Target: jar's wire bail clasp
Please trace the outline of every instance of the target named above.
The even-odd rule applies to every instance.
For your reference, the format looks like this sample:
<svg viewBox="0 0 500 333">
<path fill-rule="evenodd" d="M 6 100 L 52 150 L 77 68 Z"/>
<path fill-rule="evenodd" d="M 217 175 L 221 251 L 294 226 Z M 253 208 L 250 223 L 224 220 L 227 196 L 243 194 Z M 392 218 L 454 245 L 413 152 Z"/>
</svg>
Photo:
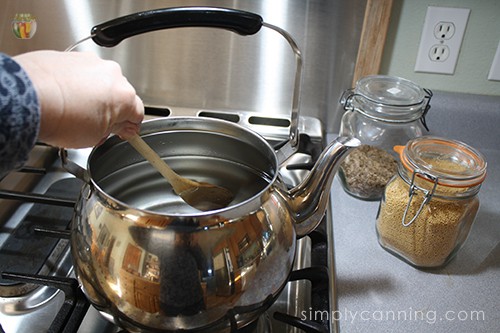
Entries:
<svg viewBox="0 0 500 333">
<path fill-rule="evenodd" d="M 433 176 L 427 173 L 417 170 L 413 171 L 409 192 L 409 199 L 405 210 L 402 219 L 402 226 L 406 227 L 410 226 L 418 217 L 421 213 L 425 205 L 431 200 L 433 196 L 438 183 L 438 177 Z M 422 202 L 419 208 L 416 213 L 410 221 L 406 222 L 408 211 L 414 196 L 418 190 L 422 191 L 424 193 L 424 197 Z M 415 179 L 418 173 L 425 178 L 433 181 L 433 186 L 431 190 L 424 189 L 419 187 L 415 184 Z"/>
<path fill-rule="evenodd" d="M 430 108 L 431 108 L 430 101 L 433 95 L 433 91 L 427 88 L 423 88 L 423 89 L 426 94 L 424 97 L 425 101 L 426 99 L 426 103 L 424 109 L 424 110 L 420 119 L 422 124 L 427 131 L 429 131 L 429 129 L 427 125 L 426 120 L 425 118 Z"/>
<path fill-rule="evenodd" d="M 351 111 L 354 109 L 352 105 L 352 100 L 354 96 L 359 95 L 355 93 L 354 92 L 354 88 L 349 88 L 351 89 L 346 89 L 342 94 L 340 98 L 340 104 L 345 108 L 343 109 L 347 111 Z"/>
</svg>

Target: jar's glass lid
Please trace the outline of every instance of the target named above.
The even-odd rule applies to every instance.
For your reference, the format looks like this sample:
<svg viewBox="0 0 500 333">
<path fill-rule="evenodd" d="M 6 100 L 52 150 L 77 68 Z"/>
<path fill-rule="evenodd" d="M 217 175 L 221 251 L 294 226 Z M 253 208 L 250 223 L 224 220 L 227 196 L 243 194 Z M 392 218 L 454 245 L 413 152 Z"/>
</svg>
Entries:
<svg viewBox="0 0 500 333">
<path fill-rule="evenodd" d="M 408 80 L 399 77 L 380 75 L 374 75 L 370 76 L 366 76 L 357 81 L 356 86 L 356 93 L 374 102 L 394 106 L 403 106 L 419 104 L 424 100 L 425 94 L 424 90 L 416 84 Z"/>
<path fill-rule="evenodd" d="M 417 170 L 421 173 L 430 175 L 438 178 L 438 184 L 453 187 L 468 187 L 477 185 L 483 182 L 485 177 L 487 164 L 482 154 L 471 146 L 459 141 L 432 136 L 424 136 L 409 141 L 405 147 L 399 151 L 402 163 L 405 168 L 412 172 Z"/>
<path fill-rule="evenodd" d="M 353 109 L 373 119 L 389 122 L 402 123 L 411 122 L 424 117 L 431 97 L 432 95 L 429 90 L 425 90 L 416 84 L 408 80 L 398 77 L 379 75 L 374 75 L 370 76 L 366 76 L 357 81 L 356 86 L 352 94 L 352 104 Z"/>
</svg>

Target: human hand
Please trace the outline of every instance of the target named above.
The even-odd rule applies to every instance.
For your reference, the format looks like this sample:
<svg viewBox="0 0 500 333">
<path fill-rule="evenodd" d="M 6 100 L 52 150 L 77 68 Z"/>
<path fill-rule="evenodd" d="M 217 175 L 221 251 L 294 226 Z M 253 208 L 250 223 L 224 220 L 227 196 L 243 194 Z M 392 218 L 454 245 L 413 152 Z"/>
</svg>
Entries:
<svg viewBox="0 0 500 333">
<path fill-rule="evenodd" d="M 136 94 L 135 90 L 123 75 L 120 66 L 115 62 L 102 59 L 92 53 L 45 51 L 36 51 L 15 56 L 14 60 L 20 64 L 29 76 L 35 87 L 41 107 L 41 120 L 39 136 L 39 140 L 51 145 L 68 148 L 79 148 L 93 146 L 101 142 L 112 133 L 119 135 L 123 139 L 127 139 L 138 132 L 144 116 L 144 107 L 142 101 Z"/>
</svg>

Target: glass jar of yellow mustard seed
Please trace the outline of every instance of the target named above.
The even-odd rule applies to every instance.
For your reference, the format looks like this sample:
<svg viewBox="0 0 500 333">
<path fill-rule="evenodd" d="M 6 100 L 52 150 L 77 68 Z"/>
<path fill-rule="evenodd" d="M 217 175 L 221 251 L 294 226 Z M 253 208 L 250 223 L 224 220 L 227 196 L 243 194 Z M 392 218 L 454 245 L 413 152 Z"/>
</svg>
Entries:
<svg viewBox="0 0 500 333">
<path fill-rule="evenodd" d="M 339 176 L 344 189 L 348 194 L 363 200 L 379 200 L 386 184 L 397 171 L 397 156 L 392 149 L 395 145 L 403 145 L 409 140 L 423 135 L 428 131 L 425 121 L 425 116 L 430 107 L 431 91 L 423 88 L 408 80 L 397 77 L 381 75 L 372 75 L 364 77 L 357 81 L 355 88 L 346 90 L 340 100 L 345 110 L 341 121 L 340 134 L 355 137 L 361 141 L 362 145 L 349 154 L 340 167 Z"/>
<path fill-rule="evenodd" d="M 466 240 L 479 207 L 479 199 L 477 195 L 485 178 L 487 163 L 480 152 L 466 144 L 458 141 L 431 136 L 424 136 L 409 141 L 405 146 L 398 146 L 393 149 L 400 154 L 398 174 L 391 179 L 385 189 L 377 216 L 376 227 L 379 242 L 382 247 L 415 267 L 426 268 L 443 266 L 451 260 Z"/>
</svg>

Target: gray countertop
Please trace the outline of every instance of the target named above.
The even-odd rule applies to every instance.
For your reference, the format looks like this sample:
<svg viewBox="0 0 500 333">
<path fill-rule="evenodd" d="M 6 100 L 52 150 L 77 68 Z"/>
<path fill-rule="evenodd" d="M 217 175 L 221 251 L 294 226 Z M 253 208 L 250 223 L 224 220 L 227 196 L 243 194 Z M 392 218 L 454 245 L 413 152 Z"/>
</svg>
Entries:
<svg viewBox="0 0 500 333">
<path fill-rule="evenodd" d="M 500 332 L 500 98 L 483 96 L 446 93 L 435 93 L 432 102 L 432 108 L 427 118 L 432 134 L 460 140 L 480 150 L 486 157 L 488 164 L 488 174 L 479 194 L 481 206 L 468 238 L 456 257 L 446 267 L 436 270 L 421 270 L 414 268 L 385 251 L 378 243 L 375 230 L 375 220 L 379 203 L 362 201 L 347 195 L 343 190 L 337 176 L 332 187 L 332 208 L 336 271 L 336 289 L 338 304 L 337 312 L 330 314 L 331 318 L 338 319 L 339 332 Z"/>
</svg>

